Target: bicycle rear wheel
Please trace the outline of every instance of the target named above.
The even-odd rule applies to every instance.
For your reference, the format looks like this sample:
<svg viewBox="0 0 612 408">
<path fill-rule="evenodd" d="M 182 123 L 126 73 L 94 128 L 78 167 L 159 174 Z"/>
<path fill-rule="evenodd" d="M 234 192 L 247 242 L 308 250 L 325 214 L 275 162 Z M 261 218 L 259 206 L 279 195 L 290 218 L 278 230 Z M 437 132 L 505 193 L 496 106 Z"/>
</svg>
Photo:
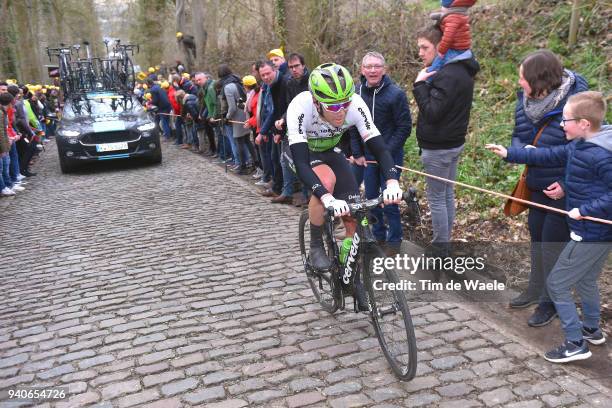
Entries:
<svg viewBox="0 0 612 408">
<path fill-rule="evenodd" d="M 311 267 L 309 259 L 310 237 L 310 226 L 308 210 L 304 210 L 301 215 L 299 223 L 299 242 L 302 259 L 308 281 L 315 297 L 325 311 L 333 313 L 338 310 L 340 303 L 340 291 L 338 278 L 333 268 L 331 272 L 322 272 L 316 271 Z M 328 247 L 330 241 L 324 231 L 324 240 L 326 247 L 327 254 L 333 254 L 332 249 Z"/>
<path fill-rule="evenodd" d="M 415 377 L 417 365 L 417 353 L 415 332 L 404 292 L 400 290 L 392 290 L 384 288 L 384 284 L 396 284 L 399 280 L 394 270 L 384 268 L 381 274 L 374 274 L 373 263 L 375 258 L 385 258 L 385 254 L 380 247 L 374 246 L 372 250 L 366 255 L 364 277 L 372 310 L 371 317 L 381 348 L 395 375 L 401 380 L 408 381 Z M 378 290 L 374 289 L 375 283 Z"/>
</svg>

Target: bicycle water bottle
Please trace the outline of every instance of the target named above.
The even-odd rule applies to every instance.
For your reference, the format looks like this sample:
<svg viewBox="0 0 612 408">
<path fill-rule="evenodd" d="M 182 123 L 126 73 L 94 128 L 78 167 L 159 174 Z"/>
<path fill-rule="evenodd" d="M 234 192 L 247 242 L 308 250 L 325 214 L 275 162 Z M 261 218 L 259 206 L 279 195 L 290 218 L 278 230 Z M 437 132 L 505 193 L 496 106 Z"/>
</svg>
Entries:
<svg viewBox="0 0 612 408">
<path fill-rule="evenodd" d="M 347 257 L 351 248 L 353 239 L 350 237 L 348 237 L 343 240 L 340 250 L 340 260 L 341 264 L 345 264 L 346 262 Z"/>
</svg>

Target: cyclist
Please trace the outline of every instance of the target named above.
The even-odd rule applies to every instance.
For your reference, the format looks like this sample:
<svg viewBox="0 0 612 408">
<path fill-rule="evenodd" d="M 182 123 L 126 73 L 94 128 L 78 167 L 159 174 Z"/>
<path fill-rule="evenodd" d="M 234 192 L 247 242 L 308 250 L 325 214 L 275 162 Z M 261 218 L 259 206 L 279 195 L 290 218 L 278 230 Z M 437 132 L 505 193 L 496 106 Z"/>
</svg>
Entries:
<svg viewBox="0 0 612 408">
<path fill-rule="evenodd" d="M 352 126 L 356 127 L 364 142 L 376 158 L 384 173 L 387 185 L 383 193 L 384 204 L 398 204 L 403 194 L 395 176 L 397 172 L 392 158 L 378 130 L 373 122 L 368 108 L 360 96 L 354 93 L 354 83 L 349 70 L 333 62 L 317 66 L 309 76 L 309 90 L 298 94 L 292 101 L 287 110 L 287 123 L 290 154 L 286 153 L 293 164 L 299 178 L 313 193 L 309 205 L 310 231 L 310 261 L 314 269 L 325 270 L 332 265 L 325 252 L 322 235 L 325 208 L 333 207 L 334 215 L 343 219 L 347 237 L 353 237 L 357 224 L 350 214 L 347 202 L 359 197 L 359 189 L 348 162 L 338 146 L 343 132 Z"/>
</svg>

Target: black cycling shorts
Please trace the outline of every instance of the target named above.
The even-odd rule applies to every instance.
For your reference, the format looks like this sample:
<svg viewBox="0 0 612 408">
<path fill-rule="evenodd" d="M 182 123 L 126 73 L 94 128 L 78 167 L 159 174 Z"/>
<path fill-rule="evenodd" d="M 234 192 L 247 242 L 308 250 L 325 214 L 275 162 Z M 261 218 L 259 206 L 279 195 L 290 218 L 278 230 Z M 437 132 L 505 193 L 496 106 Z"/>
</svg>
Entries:
<svg viewBox="0 0 612 408">
<path fill-rule="evenodd" d="M 336 183 L 332 194 L 334 198 L 344 200 L 348 202 L 355 202 L 360 196 L 359 189 L 350 164 L 343 152 L 337 146 L 335 148 L 321 152 L 317 152 L 309 151 L 310 166 L 313 168 L 324 164 L 329 166 L 333 172 L 336 178 Z M 291 168 L 295 174 L 295 168 L 290 149 L 288 147 L 282 152 Z"/>
</svg>

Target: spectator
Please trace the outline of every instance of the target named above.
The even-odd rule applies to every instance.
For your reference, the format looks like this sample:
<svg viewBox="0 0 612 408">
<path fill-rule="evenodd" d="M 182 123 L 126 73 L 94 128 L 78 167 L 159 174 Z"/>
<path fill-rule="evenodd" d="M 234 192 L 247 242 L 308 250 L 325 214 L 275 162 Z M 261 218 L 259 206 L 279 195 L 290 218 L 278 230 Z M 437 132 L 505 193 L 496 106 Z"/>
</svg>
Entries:
<svg viewBox="0 0 612 408">
<path fill-rule="evenodd" d="M 464 146 L 473 98 L 474 78 L 480 67 L 472 57 L 465 59 L 461 56 L 446 63 L 437 73 L 427 71 L 437 54 L 437 48 L 441 38 L 441 31 L 433 26 L 417 33 L 417 42 L 420 56 L 425 66 L 419 73 L 414 83 L 413 92 L 419 110 L 416 134 L 419 147 L 421 151 L 421 159 L 426 172 L 430 174 L 455 181 L 459 158 Z M 428 178 L 426 192 L 432 216 L 433 232 L 433 243 L 437 246 L 443 246 L 451 240 L 455 214 L 454 185 Z M 425 81 L 432 76 L 431 82 Z"/>
<path fill-rule="evenodd" d="M 612 219 L 612 126 L 601 127 L 606 111 L 605 99 L 600 92 L 582 92 L 569 97 L 563 110 L 562 127 L 570 143 L 527 150 L 519 145 L 508 149 L 498 145 L 486 145 L 492 151 L 510 162 L 556 168 L 561 165 L 565 167 L 564 188 L 571 232 L 571 239 L 560 255 L 546 282 L 547 287 L 560 318 L 566 341 L 560 346 L 545 353 L 545 359 L 552 362 L 561 363 L 585 359 L 591 356 L 587 343 L 598 345 L 605 343 L 605 336 L 599 327 L 601 311 L 597 281 L 612 247 L 612 226 L 585 220 L 584 216 Z M 583 321 L 580 321 L 572 294 L 572 286 L 581 297 Z"/>
<path fill-rule="evenodd" d="M 467 53 L 464 57 L 471 57 L 471 35 L 469 22 L 469 18 L 467 14 L 468 8 L 475 4 L 477 0 L 441 0 L 441 8 L 440 12 L 432 13 L 431 18 L 437 21 L 439 27 L 443 34 L 437 49 L 437 54 L 432 64 L 428 69 L 428 72 L 438 71 L 446 63 L 462 54 Z"/>
<path fill-rule="evenodd" d="M 289 76 L 288 69 L 288 65 L 285 59 L 283 49 L 273 49 L 268 52 L 267 57 L 274 65 L 277 70 L 280 71 L 281 75 L 285 76 Z"/>
<path fill-rule="evenodd" d="M 206 136 L 208 143 L 208 148 L 206 151 L 202 150 L 203 153 L 209 156 L 215 155 L 216 149 L 214 133 L 211 125 L 206 119 L 206 114 L 205 89 L 210 75 L 202 72 L 199 72 L 194 75 L 194 81 L 199 90 L 197 94 L 198 100 L 198 136 L 200 139 L 200 148 L 203 149 L 205 145 L 204 136 Z"/>
<path fill-rule="evenodd" d="M 549 50 L 539 50 L 529 54 L 521 63 L 519 69 L 519 84 L 523 90 L 518 95 L 515 113 L 515 125 L 512 137 L 512 146 L 522 148 L 534 145 L 534 136 L 541 130 L 541 134 L 536 144 L 537 148 L 561 145 L 568 143 L 561 125 L 563 109 L 569 96 L 588 89 L 587 81 L 578 74 L 564 69 L 558 57 Z M 528 321 L 528 325 L 535 327 L 543 326 L 551 322 L 557 314 L 545 285 L 547 277 L 570 237 L 567 223 L 563 215 L 533 207 L 529 209 L 528 223 L 531 240 L 531 269 L 527 291 L 510 302 L 510 307 L 523 308 L 537 302 L 538 306 Z M 564 185 L 564 167 L 560 165 L 556 167 L 543 167 L 531 164 L 527 176 L 527 186 L 531 193 L 531 201 L 560 209 L 566 208 Z"/>
<path fill-rule="evenodd" d="M 244 125 L 245 128 L 250 129 L 252 135 L 256 136 L 259 131 L 260 122 L 257 108 L 258 106 L 258 102 L 261 89 L 255 77 L 251 75 L 243 77 L 242 82 L 247 92 L 247 99 L 245 105 L 246 121 Z M 256 172 L 253 176 L 253 178 L 258 179 L 263 175 L 263 171 L 261 163 L 260 145 L 255 150 L 255 157 L 254 159 L 256 168 Z"/>
<path fill-rule="evenodd" d="M 17 148 L 19 157 L 20 169 L 20 174 L 29 177 L 36 176 L 36 173 L 30 171 L 29 166 L 32 158 L 36 149 L 36 145 L 34 141 L 35 134 L 28 122 L 28 118 L 23 99 L 22 89 L 15 85 L 10 85 L 8 88 L 8 92 L 14 97 L 15 119 L 15 128 L 22 136 L 17 142 Z"/>
<path fill-rule="evenodd" d="M 267 77 L 273 107 L 273 111 L 271 116 L 267 117 L 261 128 L 261 132 L 272 137 L 271 155 L 271 159 L 273 166 L 273 184 L 271 189 L 264 191 L 261 195 L 274 198 L 280 195 L 282 196 L 283 182 L 282 168 L 280 162 L 282 133 L 275 128 L 275 123 L 284 116 L 288 106 L 287 99 L 287 78 L 282 75 L 271 62 L 265 62 L 260 69 L 260 74 L 265 83 Z M 282 200 L 282 202 L 288 202 L 288 197 Z"/>
<path fill-rule="evenodd" d="M 147 83 L 151 97 L 151 104 L 158 108 L 158 113 L 163 135 L 165 141 L 169 141 L 171 135 L 170 122 L 170 117 L 169 115 L 172 111 L 172 105 L 171 105 L 166 92 L 161 88 L 159 84 L 155 83 L 152 79 L 148 78 Z"/>
<path fill-rule="evenodd" d="M 9 173 L 10 159 L 9 155 L 11 147 L 11 143 L 9 139 L 8 128 L 8 121 L 7 108 L 13 100 L 12 94 L 6 92 L 0 94 L 0 196 L 8 196 L 15 195 L 15 191 L 23 191 L 25 188 L 15 184 L 11 181 Z"/>
<path fill-rule="evenodd" d="M 276 171 L 280 172 L 280 168 L 276 169 L 276 167 L 272 160 L 272 147 L 273 143 L 272 138 L 268 133 L 272 125 L 273 120 L 274 106 L 271 91 L 271 86 L 277 77 L 276 67 L 269 61 L 263 61 L 258 68 L 263 84 L 258 103 L 258 111 L 260 115 L 260 131 L 256 139 L 256 144 L 263 146 L 261 150 L 262 155 L 263 175 L 261 181 L 255 184 L 265 187 L 264 196 L 278 196 L 270 188 L 272 185 L 272 179 Z"/>
<path fill-rule="evenodd" d="M 179 104 L 176 99 L 176 94 L 178 87 L 178 83 L 179 79 L 178 75 L 171 76 L 171 82 L 164 81 L 161 85 L 162 89 L 166 89 L 169 101 L 172 106 L 172 112 L 175 116 L 171 117 L 174 119 L 175 141 L 174 144 L 178 146 L 183 145 L 183 119 L 181 115 L 181 109 Z"/>
<path fill-rule="evenodd" d="M 241 79 L 234 75 L 231 70 L 225 63 L 219 66 L 218 74 L 221 87 L 221 100 L 226 108 L 221 110 L 226 112 L 225 117 L 226 121 L 231 121 L 225 125 L 227 137 L 231 138 L 230 143 L 233 141 L 232 148 L 234 156 L 235 165 L 231 170 L 238 172 L 238 174 L 248 174 L 247 167 L 248 157 L 254 157 L 254 150 L 249 138 L 250 132 L 243 127 L 246 120 L 246 116 L 243 105 L 246 101 L 246 94 L 242 86 Z"/>
<path fill-rule="evenodd" d="M 362 58 L 361 71 L 361 82 L 356 91 L 362 98 L 370 110 L 374 124 L 379 130 L 396 165 L 403 165 L 404 155 L 404 144 L 411 132 L 412 122 L 408 101 L 405 92 L 386 75 L 386 66 L 384 56 L 377 52 L 369 52 Z M 377 218 L 378 222 L 373 225 L 373 234 L 380 243 L 386 242 L 390 250 L 398 250 L 402 240 L 402 228 L 399 207 L 395 204 L 372 210 L 372 214 Z M 379 196 L 386 185 L 385 178 L 378 166 L 367 166 L 366 160 L 370 161 L 375 160 L 374 154 L 364 147 L 359 135 L 355 130 L 355 135 L 351 139 L 351 148 L 357 168 L 364 169 L 365 191 L 367 199 L 375 198 Z M 399 168 L 396 174 L 399 181 L 400 173 Z"/>
<path fill-rule="evenodd" d="M 288 66 L 291 77 L 287 83 L 287 95 L 286 99 L 288 104 L 300 93 L 308 90 L 308 84 L 309 72 L 306 66 L 304 57 L 300 54 L 296 53 L 291 53 L 288 58 Z M 281 165 L 283 177 L 283 189 L 280 196 L 272 199 L 272 202 L 287 202 L 285 197 L 293 197 L 293 189 L 298 180 L 292 168 L 292 162 L 286 154 L 281 154 Z M 299 207 L 307 205 L 309 191 L 303 187 L 301 196 L 297 199 L 293 200 L 295 205 Z M 286 129 L 286 111 L 282 118 L 277 121 L 276 126 L 278 130 Z M 281 152 L 287 152 L 289 148 L 287 137 L 284 134 L 281 144 Z"/>
</svg>

